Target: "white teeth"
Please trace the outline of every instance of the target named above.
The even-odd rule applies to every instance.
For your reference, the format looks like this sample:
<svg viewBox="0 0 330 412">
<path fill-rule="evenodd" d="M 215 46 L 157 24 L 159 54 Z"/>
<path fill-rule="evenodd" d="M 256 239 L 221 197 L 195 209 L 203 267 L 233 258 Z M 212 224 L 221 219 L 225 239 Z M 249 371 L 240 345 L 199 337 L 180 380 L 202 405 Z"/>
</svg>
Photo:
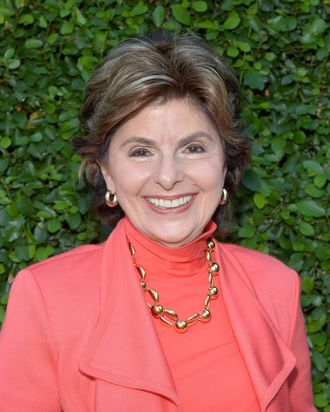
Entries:
<svg viewBox="0 0 330 412">
<path fill-rule="evenodd" d="M 185 196 L 175 199 L 171 200 L 167 199 L 149 198 L 148 199 L 149 202 L 157 207 L 165 209 L 170 208 L 175 208 L 183 205 L 186 204 L 191 201 L 192 197 L 192 195 L 188 195 L 190 196 Z"/>
</svg>

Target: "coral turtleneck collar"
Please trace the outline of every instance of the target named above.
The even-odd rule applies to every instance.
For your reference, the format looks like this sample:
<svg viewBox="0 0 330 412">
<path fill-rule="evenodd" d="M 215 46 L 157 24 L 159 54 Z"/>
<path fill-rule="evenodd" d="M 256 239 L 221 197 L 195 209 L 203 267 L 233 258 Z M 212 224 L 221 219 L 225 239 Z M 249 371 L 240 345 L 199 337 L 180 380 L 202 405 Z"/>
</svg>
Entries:
<svg viewBox="0 0 330 412">
<path fill-rule="evenodd" d="M 205 253 L 207 239 L 212 235 L 218 226 L 212 221 L 206 226 L 204 232 L 191 242 L 180 247 L 176 248 L 171 248 L 158 243 L 145 236 L 134 227 L 127 217 L 124 220 L 126 235 L 130 243 L 134 246 L 136 258 L 136 262 L 142 266 L 146 271 L 149 279 L 155 278 L 164 280 L 168 279 L 173 281 L 173 277 L 179 279 L 193 277 L 204 274 L 207 270 L 208 266 Z"/>
</svg>

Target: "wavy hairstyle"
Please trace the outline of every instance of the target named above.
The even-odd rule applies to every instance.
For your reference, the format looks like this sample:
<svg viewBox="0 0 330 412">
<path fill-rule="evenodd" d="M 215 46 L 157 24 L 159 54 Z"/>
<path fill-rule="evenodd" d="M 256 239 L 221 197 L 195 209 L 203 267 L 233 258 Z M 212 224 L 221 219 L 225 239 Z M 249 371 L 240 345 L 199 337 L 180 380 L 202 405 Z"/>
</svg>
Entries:
<svg viewBox="0 0 330 412">
<path fill-rule="evenodd" d="M 188 98 L 204 111 L 215 126 L 223 144 L 227 171 L 224 186 L 227 190 L 230 199 L 249 160 L 249 144 L 240 121 L 239 84 L 231 68 L 199 37 L 191 35 L 173 36 L 164 30 L 147 36 L 138 36 L 124 40 L 111 50 L 102 63 L 94 72 L 86 87 L 85 98 L 82 114 L 83 135 L 74 141 L 75 150 L 82 156 L 82 167 L 88 181 L 95 190 L 95 206 L 101 218 L 102 223 L 106 225 L 114 225 L 124 213 L 119 206 L 110 210 L 105 204 L 104 197 L 106 190 L 106 185 L 99 166 L 105 159 L 111 138 L 118 128 L 145 107 L 154 102 L 164 102 L 174 98 Z M 231 218 L 230 201 L 226 205 L 218 207 L 213 217 L 220 225 L 222 230 Z"/>
</svg>

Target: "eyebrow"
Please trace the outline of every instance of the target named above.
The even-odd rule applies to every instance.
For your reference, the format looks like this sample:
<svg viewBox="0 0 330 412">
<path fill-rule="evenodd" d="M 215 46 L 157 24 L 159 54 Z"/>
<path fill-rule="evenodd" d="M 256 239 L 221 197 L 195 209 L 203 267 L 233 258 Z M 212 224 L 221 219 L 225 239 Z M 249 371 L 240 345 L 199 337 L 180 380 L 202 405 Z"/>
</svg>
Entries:
<svg viewBox="0 0 330 412">
<path fill-rule="evenodd" d="M 208 133 L 201 131 L 197 131 L 180 139 L 179 141 L 179 145 L 182 146 L 183 146 L 190 143 L 197 138 L 204 137 L 211 141 L 212 139 L 212 138 Z"/>
<path fill-rule="evenodd" d="M 157 146 L 154 141 L 154 140 L 148 138 L 137 136 L 132 136 L 123 142 L 120 146 L 120 148 L 122 148 L 132 143 L 137 143 L 148 146 L 155 147 Z M 181 138 L 178 143 L 178 146 L 183 146 L 190 143 L 191 142 L 195 139 L 200 137 L 204 137 L 208 139 L 208 140 L 212 140 L 211 136 L 207 133 L 202 131 L 198 131 Z"/>
</svg>

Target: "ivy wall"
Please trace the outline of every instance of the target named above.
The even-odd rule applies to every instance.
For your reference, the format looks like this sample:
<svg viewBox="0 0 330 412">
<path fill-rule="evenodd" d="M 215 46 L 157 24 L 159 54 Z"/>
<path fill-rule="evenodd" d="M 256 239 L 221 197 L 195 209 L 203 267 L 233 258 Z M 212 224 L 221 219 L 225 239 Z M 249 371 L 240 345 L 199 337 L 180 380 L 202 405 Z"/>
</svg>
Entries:
<svg viewBox="0 0 330 412">
<path fill-rule="evenodd" d="M 162 27 L 177 33 L 196 32 L 209 41 L 234 67 L 240 79 L 243 92 L 243 114 L 253 146 L 252 166 L 245 174 L 236 198 L 236 218 L 230 240 L 274 255 L 299 272 L 302 278 L 302 299 L 312 353 L 315 402 L 320 411 L 330 411 L 330 327 L 329 221 L 327 215 L 330 186 L 328 137 L 330 133 L 329 58 L 330 47 L 329 0 L 266 0 L 184 1 L 62 0 L 7 0 L 0 2 L 0 285 L 0 322 L 3 317 L 10 284 L 17 271 L 29 264 L 83 243 L 101 241 L 106 233 L 89 210 L 91 196 L 83 183 L 78 181 L 79 157 L 72 154 L 70 141 L 79 131 L 79 116 L 85 83 L 94 67 L 112 46 L 124 37 Z"/>
</svg>

